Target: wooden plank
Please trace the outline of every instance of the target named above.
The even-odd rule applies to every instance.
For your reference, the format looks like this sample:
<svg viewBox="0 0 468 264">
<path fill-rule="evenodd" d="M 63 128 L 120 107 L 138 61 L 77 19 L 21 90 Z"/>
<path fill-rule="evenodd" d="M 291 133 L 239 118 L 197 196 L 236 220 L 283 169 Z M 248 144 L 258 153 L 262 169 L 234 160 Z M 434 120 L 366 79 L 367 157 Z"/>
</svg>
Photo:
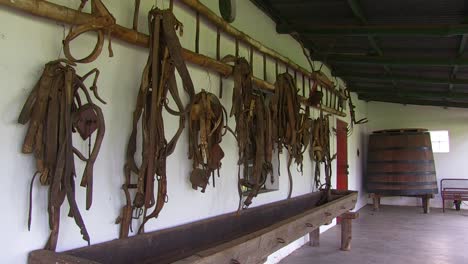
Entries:
<svg viewBox="0 0 468 264">
<path fill-rule="evenodd" d="M 196 254 L 186 259 L 174 263 L 185 264 L 189 263 L 198 264 L 221 263 L 228 263 L 235 261 L 242 263 L 257 263 L 272 253 L 303 236 L 310 232 L 312 228 L 316 228 L 330 221 L 334 218 L 345 213 L 354 208 L 357 198 L 357 193 L 353 193 L 349 195 L 303 213 L 297 216 L 278 223 L 265 229 L 258 231 Z"/>
</svg>

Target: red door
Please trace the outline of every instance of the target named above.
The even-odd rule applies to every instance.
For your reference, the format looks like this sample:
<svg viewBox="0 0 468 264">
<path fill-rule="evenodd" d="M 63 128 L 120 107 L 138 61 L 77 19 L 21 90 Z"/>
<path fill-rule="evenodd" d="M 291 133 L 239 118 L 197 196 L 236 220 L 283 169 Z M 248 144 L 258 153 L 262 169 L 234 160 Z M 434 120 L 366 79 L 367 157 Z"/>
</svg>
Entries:
<svg viewBox="0 0 468 264">
<path fill-rule="evenodd" d="M 347 145 L 347 123 L 337 119 L 337 190 L 348 190 L 348 168 Z"/>
<path fill-rule="evenodd" d="M 348 190 L 348 170 L 347 147 L 347 123 L 337 119 L 337 177 L 337 190 Z M 338 216 L 337 221 L 338 225 L 340 223 L 340 219 Z"/>
</svg>

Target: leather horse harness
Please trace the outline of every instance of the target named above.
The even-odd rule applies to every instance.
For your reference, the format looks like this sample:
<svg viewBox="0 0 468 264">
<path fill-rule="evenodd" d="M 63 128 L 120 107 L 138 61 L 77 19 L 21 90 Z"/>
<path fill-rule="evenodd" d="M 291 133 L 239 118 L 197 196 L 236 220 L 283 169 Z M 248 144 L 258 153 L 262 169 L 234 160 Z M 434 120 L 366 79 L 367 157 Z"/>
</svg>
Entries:
<svg viewBox="0 0 468 264">
<path fill-rule="evenodd" d="M 173 153 L 177 142 L 184 128 L 186 116 L 195 96 L 193 84 L 191 80 L 184 60 L 181 53 L 182 48 L 177 37 L 176 32 L 182 25 L 169 10 L 160 10 L 156 8 L 149 11 L 150 49 L 148 60 L 142 75 L 142 79 L 133 118 L 133 129 L 128 143 L 125 167 L 125 183 L 123 187 L 127 202 L 123 209 L 120 237 L 127 237 L 131 226 L 131 218 L 138 218 L 143 214 L 143 221 L 138 231 L 141 234 L 144 230 L 144 226 L 147 221 L 158 216 L 168 198 L 167 193 L 166 158 Z M 163 109 L 179 118 L 179 128 L 173 137 L 168 141 L 165 136 L 163 116 Z M 181 77 L 184 89 L 189 96 L 190 102 L 186 109 L 183 104 L 178 93 L 175 75 L 176 68 Z M 137 141 L 138 125 L 141 120 L 142 138 L 141 146 L 142 150 L 141 164 L 139 167 L 135 160 L 135 154 L 137 150 Z M 177 110 L 173 110 L 168 103 L 169 94 L 174 100 Z M 129 189 L 137 189 L 132 203 Z M 132 174 L 136 175 L 136 182 L 131 182 Z M 154 191 L 155 179 L 158 184 L 158 189 Z M 148 214 L 147 210 L 154 207 L 153 211 Z"/>
<path fill-rule="evenodd" d="M 239 159 L 238 164 L 239 168 L 238 175 L 239 211 L 242 207 L 243 187 L 248 189 L 247 197 L 243 203 L 244 207 L 248 207 L 252 202 L 252 198 L 256 197 L 262 187 L 266 182 L 268 174 L 272 174 L 272 123 L 269 109 L 265 102 L 265 96 L 262 94 L 253 90 L 251 66 L 244 58 L 236 58 L 232 56 L 227 56 L 222 60 L 225 62 L 234 62 L 233 76 L 234 80 L 234 89 L 232 99 L 232 107 L 230 112 L 230 116 L 234 116 L 236 121 L 235 134 L 237 138 Z M 241 178 L 241 168 L 242 166 L 243 178 Z"/>
<path fill-rule="evenodd" d="M 311 158 L 315 161 L 315 172 L 314 181 L 316 185 L 316 188 L 320 189 L 324 194 L 318 204 L 323 204 L 329 201 L 331 196 L 331 186 L 332 166 L 331 162 L 335 159 L 336 155 L 331 156 L 330 151 L 330 136 L 329 119 L 329 115 L 324 116 L 322 110 L 320 113 L 320 117 L 313 121 L 313 126 L 311 140 L 311 146 L 309 150 Z M 324 164 L 325 176 L 325 184 L 321 184 L 320 173 L 320 165 L 322 163 Z"/>
<path fill-rule="evenodd" d="M 80 185 L 86 188 L 86 210 L 92 206 L 93 178 L 93 168 L 104 136 L 105 128 L 104 119 L 101 109 L 94 104 L 88 91 L 84 84 L 85 80 L 94 73 L 96 74 L 92 90 L 98 99 L 96 84 L 98 71 L 95 69 L 82 77 L 76 74 L 73 63 L 65 60 L 58 60 L 47 63 L 41 77 L 30 94 L 24 106 L 18 119 L 19 124 L 25 124 L 29 122 L 29 127 L 22 148 L 22 153 L 33 153 L 36 160 L 37 171 L 32 179 L 30 189 L 28 229 L 31 224 L 32 196 L 33 183 L 36 176 L 39 175 L 40 183 L 49 186 L 48 193 L 48 205 L 50 236 L 44 249 L 55 250 L 59 232 L 60 208 L 66 198 L 70 206 L 69 216 L 73 218 L 80 229 L 84 240 L 90 243 L 90 238 L 75 200 L 75 184 L 74 179 L 77 174 L 75 170 L 74 155 L 86 163 Z M 89 140 L 89 152 L 87 157 L 73 146 L 72 134 L 77 131 L 83 140 Z M 91 152 L 91 137 L 95 131 L 96 135 L 94 146 Z M 84 94 L 84 98 L 79 94 Z"/>
<path fill-rule="evenodd" d="M 272 99 L 271 109 L 273 118 L 273 125 L 274 129 L 273 136 L 277 146 L 278 155 L 282 153 L 282 149 L 286 148 L 288 152 L 288 161 L 287 168 L 289 180 L 289 187 L 288 198 L 291 198 L 293 182 L 290 167 L 293 160 L 299 167 L 300 172 L 302 173 L 303 154 L 308 146 L 310 138 L 310 130 L 312 126 L 312 121 L 309 117 L 310 111 L 308 106 L 301 114 L 300 101 L 294 79 L 289 73 L 284 73 L 277 76 L 277 80 L 275 84 L 275 92 Z"/>
<path fill-rule="evenodd" d="M 201 192 L 205 192 L 210 176 L 213 176 L 213 187 L 215 187 L 215 177 L 214 172 L 216 169 L 219 178 L 219 170 L 221 166 L 221 160 L 225 155 L 220 145 L 222 138 L 226 132 L 227 113 L 216 96 L 203 90 L 196 95 L 190 110 L 189 127 L 189 159 L 193 159 L 193 170 L 190 177 L 193 189 L 201 188 Z"/>
</svg>

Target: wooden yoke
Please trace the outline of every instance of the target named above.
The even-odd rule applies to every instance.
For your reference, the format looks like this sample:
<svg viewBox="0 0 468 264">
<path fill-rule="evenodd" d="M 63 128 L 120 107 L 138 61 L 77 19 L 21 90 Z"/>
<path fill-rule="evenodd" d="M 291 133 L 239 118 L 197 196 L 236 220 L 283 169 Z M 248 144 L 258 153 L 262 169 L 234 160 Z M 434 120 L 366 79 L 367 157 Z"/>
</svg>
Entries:
<svg viewBox="0 0 468 264">
<path fill-rule="evenodd" d="M 344 251 L 348 251 L 351 249 L 352 231 L 352 221 L 353 219 L 357 219 L 359 217 L 359 213 L 355 212 L 348 212 L 341 215 L 341 250 Z"/>
</svg>

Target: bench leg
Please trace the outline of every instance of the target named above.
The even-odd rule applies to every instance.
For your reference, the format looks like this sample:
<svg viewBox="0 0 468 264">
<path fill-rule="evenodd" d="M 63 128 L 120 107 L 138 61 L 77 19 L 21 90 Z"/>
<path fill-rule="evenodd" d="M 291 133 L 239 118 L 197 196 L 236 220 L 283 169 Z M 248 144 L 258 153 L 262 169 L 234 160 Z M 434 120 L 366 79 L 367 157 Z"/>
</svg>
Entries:
<svg viewBox="0 0 468 264">
<path fill-rule="evenodd" d="M 373 210 L 375 211 L 379 211 L 380 207 L 380 195 L 374 194 L 370 194 L 370 195 L 373 200 Z"/>
<path fill-rule="evenodd" d="M 344 251 L 348 251 L 351 249 L 352 229 L 352 220 L 358 218 L 360 214 L 353 212 L 349 212 L 342 215 L 341 216 L 341 250 Z"/>
<path fill-rule="evenodd" d="M 311 232 L 309 234 L 309 246 L 314 247 L 319 247 L 320 243 L 320 228 L 316 228 Z"/>
<path fill-rule="evenodd" d="M 352 219 L 348 219 L 344 218 L 341 223 L 341 250 L 344 251 L 348 251 L 351 249 L 352 229 Z"/>
<path fill-rule="evenodd" d="M 443 204 L 443 213 L 445 213 L 445 200 L 442 198 L 442 204 Z M 443 196 L 442 196 L 443 197 Z"/>
</svg>

